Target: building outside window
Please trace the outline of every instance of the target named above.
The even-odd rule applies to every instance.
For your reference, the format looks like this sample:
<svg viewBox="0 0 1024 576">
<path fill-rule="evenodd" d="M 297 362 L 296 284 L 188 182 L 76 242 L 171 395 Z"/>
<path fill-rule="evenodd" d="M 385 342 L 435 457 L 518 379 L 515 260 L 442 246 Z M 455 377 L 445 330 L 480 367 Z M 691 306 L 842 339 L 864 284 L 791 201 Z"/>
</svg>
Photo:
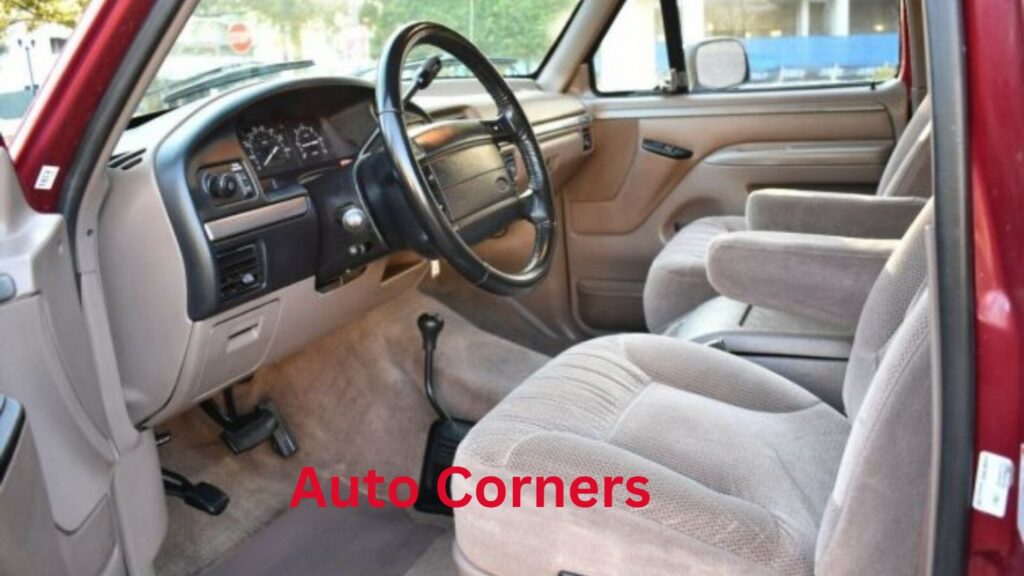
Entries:
<svg viewBox="0 0 1024 576">
<path fill-rule="evenodd" d="M 751 79 L 739 89 L 758 89 L 880 81 L 895 77 L 899 64 L 900 0 L 678 0 L 683 41 L 688 47 L 708 38 L 733 37 L 743 41 L 749 57 Z M 653 89 L 665 80 L 668 66 L 659 0 L 628 0 L 605 38 L 594 62 L 597 89 L 608 92 Z"/>
</svg>

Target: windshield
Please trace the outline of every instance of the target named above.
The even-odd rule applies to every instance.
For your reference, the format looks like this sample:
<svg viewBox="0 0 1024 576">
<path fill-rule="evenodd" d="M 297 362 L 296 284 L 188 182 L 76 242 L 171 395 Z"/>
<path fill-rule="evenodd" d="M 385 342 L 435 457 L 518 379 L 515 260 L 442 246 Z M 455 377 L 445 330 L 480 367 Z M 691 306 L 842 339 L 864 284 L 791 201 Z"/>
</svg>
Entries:
<svg viewBox="0 0 1024 576">
<path fill-rule="evenodd" d="M 312 75 L 351 76 L 372 81 L 376 78 L 377 62 L 385 42 L 394 30 L 408 22 L 422 20 L 438 22 L 457 30 L 477 45 L 504 76 L 526 76 L 535 72 L 571 16 L 578 0 L 308 0 L 302 3 L 291 0 L 202 0 L 180 35 L 137 110 L 136 115 L 160 112 L 242 84 L 288 75 Z M 449 57 L 445 59 L 441 77 L 466 77 L 465 68 Z M 428 46 L 409 54 L 407 66 L 410 75 L 416 70 L 416 62 L 429 55 Z"/>
</svg>

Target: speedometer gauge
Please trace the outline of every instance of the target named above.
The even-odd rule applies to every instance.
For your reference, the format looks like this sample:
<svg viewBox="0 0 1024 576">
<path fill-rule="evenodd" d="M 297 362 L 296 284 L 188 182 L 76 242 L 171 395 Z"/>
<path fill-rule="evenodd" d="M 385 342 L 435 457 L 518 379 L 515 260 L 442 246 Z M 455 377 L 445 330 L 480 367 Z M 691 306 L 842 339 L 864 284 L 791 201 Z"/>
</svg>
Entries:
<svg viewBox="0 0 1024 576">
<path fill-rule="evenodd" d="M 317 129 L 309 123 L 304 122 L 298 124 L 294 129 L 294 140 L 300 156 L 303 161 L 320 160 L 327 157 L 328 151 L 326 143 L 323 137 Z"/>
<path fill-rule="evenodd" d="M 288 167 L 293 161 L 293 152 L 285 136 L 280 129 L 267 125 L 257 124 L 241 131 L 239 137 L 242 145 L 258 172 L 267 173 L 278 169 Z"/>
</svg>

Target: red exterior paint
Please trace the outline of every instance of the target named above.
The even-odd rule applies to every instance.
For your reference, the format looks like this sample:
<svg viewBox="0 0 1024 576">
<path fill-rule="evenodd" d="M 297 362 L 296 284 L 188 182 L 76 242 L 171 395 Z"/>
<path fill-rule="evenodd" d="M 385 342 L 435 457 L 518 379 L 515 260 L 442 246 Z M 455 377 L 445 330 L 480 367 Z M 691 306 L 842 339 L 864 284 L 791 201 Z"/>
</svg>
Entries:
<svg viewBox="0 0 1024 576">
<path fill-rule="evenodd" d="M 77 151 L 82 137 L 91 117 L 152 5 L 152 0 L 94 0 L 87 9 L 57 64 L 37 96 L 16 136 L 10 144 L 10 149 L 21 184 L 29 204 L 38 211 L 52 212 L 57 209 L 60 191 L 69 166 Z M 59 166 L 60 172 L 53 188 L 47 191 L 35 190 L 34 183 L 42 165 Z"/>
<path fill-rule="evenodd" d="M 970 161 L 971 173 L 976 304 L 976 451 L 987 450 L 1009 457 L 1020 465 L 1020 449 L 1024 431 L 1022 416 L 1022 385 L 1024 381 L 1024 245 L 1024 67 L 1024 0 L 968 0 L 965 4 L 965 29 L 967 45 Z M 972 512 L 969 573 L 973 574 L 1024 574 L 1024 548 L 1016 526 L 1016 482 L 1012 489 L 1007 518 L 1003 519 Z"/>
</svg>

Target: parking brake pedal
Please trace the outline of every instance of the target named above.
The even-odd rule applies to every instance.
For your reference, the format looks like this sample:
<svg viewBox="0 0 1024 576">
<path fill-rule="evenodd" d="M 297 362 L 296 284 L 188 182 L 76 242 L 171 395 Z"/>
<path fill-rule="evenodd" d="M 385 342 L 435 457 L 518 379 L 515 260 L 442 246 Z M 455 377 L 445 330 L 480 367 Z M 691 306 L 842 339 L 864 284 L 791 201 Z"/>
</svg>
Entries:
<svg viewBox="0 0 1024 576">
<path fill-rule="evenodd" d="M 223 490 L 209 483 L 201 482 L 194 484 L 182 475 L 166 469 L 162 469 L 163 482 L 166 494 L 170 496 L 180 498 L 189 506 L 213 516 L 220 515 L 227 507 L 230 501 L 229 497 Z"/>
<path fill-rule="evenodd" d="M 251 449 L 271 438 L 275 450 L 281 457 L 288 458 L 294 455 L 299 449 L 298 443 L 283 416 L 272 400 L 267 399 L 260 402 L 250 413 L 238 414 L 232 389 L 228 388 L 224 394 L 226 406 L 222 409 L 212 398 L 201 403 L 203 411 L 223 429 L 219 437 L 234 454 L 240 454 Z"/>
</svg>

